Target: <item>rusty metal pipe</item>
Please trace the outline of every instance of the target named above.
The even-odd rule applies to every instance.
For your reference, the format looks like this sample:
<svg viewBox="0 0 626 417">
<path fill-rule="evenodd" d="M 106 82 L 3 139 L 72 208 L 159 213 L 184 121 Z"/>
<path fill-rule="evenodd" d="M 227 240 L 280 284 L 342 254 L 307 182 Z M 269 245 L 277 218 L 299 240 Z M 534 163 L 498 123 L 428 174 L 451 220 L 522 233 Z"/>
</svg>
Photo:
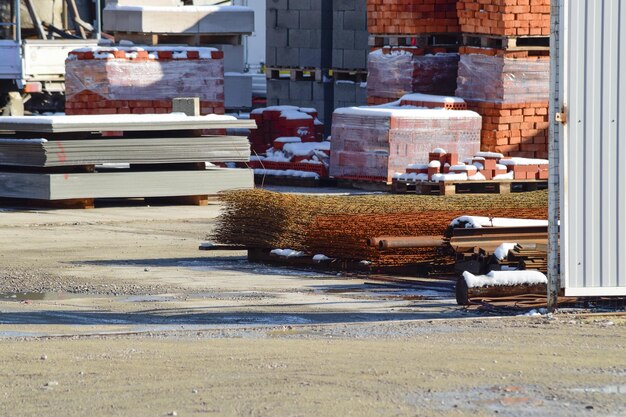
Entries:
<svg viewBox="0 0 626 417">
<path fill-rule="evenodd" d="M 392 236 L 378 236 L 380 237 L 376 237 L 368 238 L 366 242 L 368 246 L 374 247 L 378 248 L 379 246 L 380 241 L 383 240 L 390 238 L 395 238 Z"/>
<path fill-rule="evenodd" d="M 386 249 L 409 248 L 439 247 L 444 245 L 444 239 L 440 236 L 410 236 L 408 237 L 389 237 L 380 240 L 378 248 L 381 250 Z"/>
</svg>

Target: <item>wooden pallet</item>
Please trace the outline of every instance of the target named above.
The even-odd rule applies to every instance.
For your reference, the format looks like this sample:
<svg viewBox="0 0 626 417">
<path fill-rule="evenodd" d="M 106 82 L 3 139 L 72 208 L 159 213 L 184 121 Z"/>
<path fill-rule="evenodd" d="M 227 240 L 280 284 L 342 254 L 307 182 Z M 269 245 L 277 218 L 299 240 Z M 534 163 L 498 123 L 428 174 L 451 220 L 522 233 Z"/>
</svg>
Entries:
<svg viewBox="0 0 626 417">
<path fill-rule="evenodd" d="M 323 82 L 324 78 L 328 76 L 328 72 L 320 69 L 310 68 L 273 68 L 266 68 L 266 78 L 273 80 L 309 81 Z"/>
<path fill-rule="evenodd" d="M 463 34 L 463 45 L 486 48 L 491 48 L 509 51 L 550 51 L 550 37 L 542 36 L 510 37 L 479 34 Z"/>
<path fill-rule="evenodd" d="M 335 81 L 350 81 L 356 83 L 362 83 L 367 82 L 367 78 L 368 74 L 367 70 L 354 70 L 336 69 L 332 69 L 332 76 Z"/>
<path fill-rule="evenodd" d="M 380 34 L 373 34 L 369 36 L 368 46 L 372 48 L 378 48 L 386 46 L 399 46 L 425 48 L 439 47 L 450 48 L 452 53 L 454 48 L 459 48 L 461 39 L 460 35 L 447 33 L 441 34 L 433 33 L 431 34 L 407 35 L 388 34 L 390 35 Z"/>
<path fill-rule="evenodd" d="M 356 189 L 360 190 L 369 191 L 390 192 L 392 188 L 391 184 L 389 184 L 381 180 L 381 181 L 365 179 L 357 179 L 341 178 L 337 178 L 337 187 L 340 188 Z"/>
<path fill-rule="evenodd" d="M 537 191 L 538 190 L 547 189 L 547 181 L 543 180 L 507 180 L 505 181 L 500 180 L 496 181 L 463 181 L 433 182 L 415 182 L 415 193 L 422 195 L 446 195 L 469 194 L 505 194 L 519 192 Z M 399 184 L 395 188 L 401 189 Z"/>
<path fill-rule="evenodd" d="M 170 34 L 123 32 L 114 32 L 114 38 L 116 42 L 123 40 L 127 40 L 139 45 L 157 46 L 158 45 L 169 44 L 191 46 L 203 46 L 219 44 L 237 45 L 241 45 L 242 41 L 242 34 L 211 34 L 207 35 L 193 34 Z"/>
</svg>

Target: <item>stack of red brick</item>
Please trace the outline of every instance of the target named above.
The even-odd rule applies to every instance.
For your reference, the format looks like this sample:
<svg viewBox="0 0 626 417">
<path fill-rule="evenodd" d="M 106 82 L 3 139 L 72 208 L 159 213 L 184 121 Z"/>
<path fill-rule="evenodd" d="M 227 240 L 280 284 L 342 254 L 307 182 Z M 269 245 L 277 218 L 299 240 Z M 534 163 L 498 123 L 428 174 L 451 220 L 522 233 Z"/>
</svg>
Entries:
<svg viewBox="0 0 626 417">
<path fill-rule="evenodd" d="M 460 60 L 456 95 L 466 100 L 468 107 L 483 116 L 482 149 L 486 151 L 500 152 L 506 155 L 530 158 L 548 158 L 549 100 L 549 51 L 536 48 L 525 48 L 518 45 L 513 51 L 504 49 L 468 47 L 460 48 Z M 459 0 L 458 7 L 461 28 L 465 33 L 479 37 L 499 36 L 510 37 L 547 37 L 550 32 L 550 0 Z M 508 48 L 508 43 L 505 39 L 501 47 Z"/>
<path fill-rule="evenodd" d="M 210 48 L 172 47 L 118 48 L 103 47 L 90 49 L 80 49 L 70 52 L 66 64 L 66 114 L 75 115 L 98 114 L 130 114 L 169 113 L 172 109 L 172 99 L 180 97 L 200 97 L 201 114 L 224 114 L 224 77 L 223 52 Z"/>
<path fill-rule="evenodd" d="M 253 151 L 260 154 L 264 153 L 273 146 L 274 142 L 277 138 L 290 137 L 298 137 L 303 142 L 319 142 L 324 140 L 324 125 L 319 121 L 316 109 L 308 108 L 300 108 L 293 106 L 272 106 L 274 107 L 261 108 L 253 110 L 250 117 L 256 122 L 257 126 L 256 130 L 251 131 L 249 138 Z"/>
<path fill-rule="evenodd" d="M 367 5 L 368 31 L 372 34 L 408 34 L 455 33 L 459 32 L 459 24 L 456 9 L 457 0 L 368 0 Z"/>
<path fill-rule="evenodd" d="M 457 83 L 457 73 L 459 58 L 458 53 L 446 53 L 446 49 L 407 47 L 385 47 L 369 54 L 368 63 L 368 104 L 372 105 L 388 103 L 396 100 L 406 94 L 417 92 L 426 94 L 445 95 L 454 95 Z"/>
<path fill-rule="evenodd" d="M 548 160 L 511 157 L 504 157 L 501 153 L 479 152 L 473 157 L 461 163 L 457 153 L 447 153 L 442 149 L 438 148 L 429 153 L 428 164 L 414 164 L 408 165 L 405 171 L 407 175 L 398 174 L 393 178 L 401 180 L 428 181 L 497 180 L 547 180 L 549 172 Z"/>
<path fill-rule="evenodd" d="M 509 36 L 550 36 L 550 0 L 458 0 L 457 5 L 458 17 L 461 29 L 463 33 Z"/>
<path fill-rule="evenodd" d="M 461 156 L 470 156 L 479 150 L 481 119 L 475 112 L 461 110 L 423 109 L 395 106 L 369 107 L 337 109 L 333 115 L 330 170 L 330 175 L 337 178 L 364 180 L 389 183 L 395 174 L 414 161 L 425 159 L 433 143 L 440 143 Z"/>
</svg>

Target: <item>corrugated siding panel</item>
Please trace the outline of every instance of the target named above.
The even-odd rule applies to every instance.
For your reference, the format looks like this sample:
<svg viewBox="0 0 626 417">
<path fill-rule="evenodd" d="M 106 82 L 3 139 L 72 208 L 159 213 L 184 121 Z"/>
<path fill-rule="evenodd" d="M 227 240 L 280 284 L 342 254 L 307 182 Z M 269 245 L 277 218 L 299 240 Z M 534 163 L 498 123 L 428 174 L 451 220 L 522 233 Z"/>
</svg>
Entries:
<svg viewBox="0 0 626 417">
<path fill-rule="evenodd" d="M 562 228 L 562 268 L 567 295 L 626 295 L 626 180 L 626 100 L 626 3 L 620 0 L 562 0 L 561 29 L 565 29 L 560 57 L 560 82 L 564 82 L 563 101 L 568 109 L 568 123 L 557 132 L 562 140 L 561 155 L 563 173 Z"/>
</svg>

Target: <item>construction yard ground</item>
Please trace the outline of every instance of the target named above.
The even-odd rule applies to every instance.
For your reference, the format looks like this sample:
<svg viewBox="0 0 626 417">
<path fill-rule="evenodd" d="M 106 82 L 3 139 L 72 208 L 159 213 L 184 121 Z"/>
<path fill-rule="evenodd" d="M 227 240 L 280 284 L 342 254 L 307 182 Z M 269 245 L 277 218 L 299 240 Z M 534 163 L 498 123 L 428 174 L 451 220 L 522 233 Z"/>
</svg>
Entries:
<svg viewBox="0 0 626 417">
<path fill-rule="evenodd" d="M 89 210 L 0 210 L 0 415 L 5 416 L 196 416 L 459 416 L 626 416 L 626 317 L 617 315 L 582 315 L 575 312 L 536 316 L 496 316 L 457 307 L 451 287 L 414 289 L 377 284 L 363 278 L 300 271 L 247 263 L 244 252 L 198 251 L 219 214 L 219 205 L 158 207 L 117 205 Z"/>
</svg>

